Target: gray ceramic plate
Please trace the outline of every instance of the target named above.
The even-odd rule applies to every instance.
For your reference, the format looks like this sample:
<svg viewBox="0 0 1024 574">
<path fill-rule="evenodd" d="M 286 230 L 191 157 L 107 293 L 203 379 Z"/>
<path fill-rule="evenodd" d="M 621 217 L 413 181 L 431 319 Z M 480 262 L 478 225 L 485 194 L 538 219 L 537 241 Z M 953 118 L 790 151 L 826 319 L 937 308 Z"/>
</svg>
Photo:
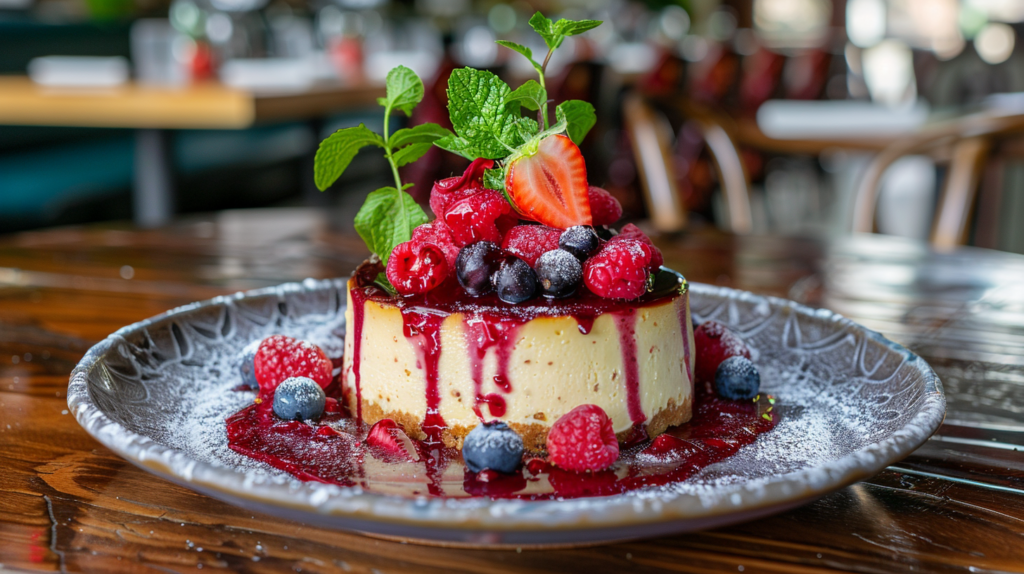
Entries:
<svg viewBox="0 0 1024 574">
<path fill-rule="evenodd" d="M 365 488 L 304 483 L 228 450 L 223 419 L 252 401 L 251 393 L 231 391 L 240 383 L 232 362 L 246 343 L 276 332 L 317 342 L 332 356 L 340 355 L 344 333 L 344 280 L 306 281 L 188 305 L 120 330 L 89 350 L 71 376 L 67 402 L 79 422 L 92 436 L 124 458 L 157 475 L 213 497 L 257 511 L 321 526 L 444 544 L 517 545 L 588 544 L 703 529 L 743 521 L 788 509 L 872 475 L 916 449 L 940 426 L 946 404 L 939 379 L 923 360 L 896 344 L 834 313 L 733 290 L 693 284 L 690 299 L 696 321 L 715 319 L 732 327 L 747 341 L 762 374 L 763 390 L 775 394 L 781 418 L 776 428 L 733 456 L 680 483 L 611 496 L 549 501 L 495 500 L 484 498 L 442 499 L 381 494 L 403 478 L 386 471 L 366 477 Z"/>
</svg>

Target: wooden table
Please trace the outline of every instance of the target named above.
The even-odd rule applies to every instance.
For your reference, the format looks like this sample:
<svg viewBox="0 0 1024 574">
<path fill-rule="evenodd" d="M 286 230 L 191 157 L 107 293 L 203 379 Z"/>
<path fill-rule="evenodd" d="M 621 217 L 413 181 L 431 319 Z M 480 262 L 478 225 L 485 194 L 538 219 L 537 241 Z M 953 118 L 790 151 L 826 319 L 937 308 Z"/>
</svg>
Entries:
<svg viewBox="0 0 1024 574">
<path fill-rule="evenodd" d="M 662 242 L 667 261 L 693 279 L 744 288 L 833 308 L 907 345 L 928 359 L 943 380 L 950 407 L 940 433 L 912 456 L 875 477 L 787 513 L 729 528 L 587 549 L 543 551 L 451 550 L 386 542 L 255 515 L 158 479 L 117 457 L 89 437 L 67 411 L 65 393 L 69 372 L 87 348 L 118 327 L 197 299 L 300 278 L 347 275 L 364 253 L 360 240 L 350 233 L 333 232 L 321 212 L 273 211 L 226 212 L 159 230 L 133 231 L 126 227 L 55 230 L 0 237 L 0 565 L 28 571 L 169 572 L 224 570 L 263 572 L 596 572 L 611 571 L 944 572 L 1024 571 L 1024 428 L 1024 257 L 980 250 L 936 254 L 915 243 L 872 235 L 835 243 L 765 237 L 738 238 L 705 231 Z"/>
<path fill-rule="evenodd" d="M 172 129 L 244 129 L 259 123 L 294 120 L 310 120 L 316 127 L 326 115 L 343 110 L 373 105 L 384 92 L 383 85 L 368 84 L 346 85 L 337 84 L 317 85 L 299 89 L 261 90 L 241 90 L 214 82 L 181 86 L 150 86 L 131 83 L 114 87 L 92 88 L 58 88 L 41 86 L 22 76 L 0 76 L 0 125 L 18 125 L 129 128 L 136 129 L 134 180 L 135 222 L 148 228 L 168 223 L 174 212 L 174 191 L 170 144 Z M 313 137 L 320 137 L 316 129 Z"/>
</svg>

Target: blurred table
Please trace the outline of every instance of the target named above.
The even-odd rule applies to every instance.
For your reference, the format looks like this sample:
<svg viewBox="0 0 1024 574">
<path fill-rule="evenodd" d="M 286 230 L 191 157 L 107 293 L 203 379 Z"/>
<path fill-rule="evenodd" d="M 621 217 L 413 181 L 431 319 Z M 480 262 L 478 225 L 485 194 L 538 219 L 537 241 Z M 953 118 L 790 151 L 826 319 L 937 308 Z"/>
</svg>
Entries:
<svg viewBox="0 0 1024 574">
<path fill-rule="evenodd" d="M 732 237 L 708 230 L 661 242 L 667 262 L 694 280 L 733 286 L 832 308 L 901 342 L 926 358 L 942 378 L 949 402 L 948 419 L 937 435 L 910 457 L 876 476 L 784 514 L 726 528 L 586 549 L 501 551 L 441 549 L 387 542 L 252 514 L 164 481 L 132 466 L 92 440 L 67 411 L 65 392 L 70 371 L 88 347 L 121 326 L 198 299 L 302 278 L 346 276 L 366 252 L 355 234 L 331 231 L 324 212 L 305 210 L 256 210 L 224 213 L 158 230 L 134 231 L 124 227 L 50 230 L 0 238 L 0 547 L 0 565 L 18 570 L 120 572 L 160 571 L 429 572 L 778 571 L 941 572 L 1024 571 L 1024 429 L 1024 257 L 979 249 L 933 254 L 923 245 L 889 237 L 867 236 L 832 243 L 770 237 Z"/>
<path fill-rule="evenodd" d="M 136 223 L 150 228 L 168 222 L 174 211 L 173 171 L 170 150 L 171 129 L 245 129 L 258 123 L 306 119 L 319 128 L 319 121 L 331 113 L 373 105 L 384 92 L 383 85 L 315 85 L 308 88 L 252 91 L 233 88 L 214 82 L 176 87 L 142 85 L 131 83 L 114 87 L 92 88 L 51 87 L 41 86 L 22 76 L 0 76 L 0 125 L 130 128 L 136 129 L 134 177 L 134 210 Z"/>
</svg>

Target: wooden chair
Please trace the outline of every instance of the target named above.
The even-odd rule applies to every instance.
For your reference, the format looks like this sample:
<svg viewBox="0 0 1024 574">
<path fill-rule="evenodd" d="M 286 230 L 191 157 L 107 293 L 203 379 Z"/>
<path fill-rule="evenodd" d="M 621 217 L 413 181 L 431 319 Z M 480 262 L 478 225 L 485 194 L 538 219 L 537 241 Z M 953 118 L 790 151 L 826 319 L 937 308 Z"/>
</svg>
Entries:
<svg viewBox="0 0 1024 574">
<path fill-rule="evenodd" d="M 968 242 L 973 212 L 977 203 L 979 183 L 984 169 L 995 147 L 1011 136 L 1024 132 L 1024 115 L 995 112 L 980 112 L 929 125 L 914 135 L 896 141 L 884 148 L 872 161 L 862 177 L 856 190 L 852 226 L 854 232 L 873 232 L 880 183 L 886 170 L 899 158 L 913 154 L 928 154 L 941 163 L 948 163 L 948 169 L 941 191 L 930 236 L 930 242 L 936 249 L 949 250 Z"/>
<path fill-rule="evenodd" d="M 623 122 L 629 136 L 646 203 L 654 228 L 665 234 L 685 229 L 687 218 L 678 188 L 676 176 L 672 161 L 672 128 L 667 118 L 640 95 L 634 92 L 625 97 L 623 105 Z M 749 181 L 733 138 L 723 125 L 710 116 L 695 114 L 693 118 L 699 126 L 712 158 L 726 202 L 730 231 L 739 234 L 749 234 L 753 229 L 749 193 Z"/>
</svg>

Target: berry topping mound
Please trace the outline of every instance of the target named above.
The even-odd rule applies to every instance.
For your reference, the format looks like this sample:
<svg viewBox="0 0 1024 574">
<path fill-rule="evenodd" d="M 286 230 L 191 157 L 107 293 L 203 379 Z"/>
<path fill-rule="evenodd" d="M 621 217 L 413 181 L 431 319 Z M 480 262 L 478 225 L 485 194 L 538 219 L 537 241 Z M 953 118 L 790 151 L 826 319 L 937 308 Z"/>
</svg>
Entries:
<svg viewBox="0 0 1024 574">
<path fill-rule="evenodd" d="M 254 356 L 254 371 L 262 396 L 269 397 L 278 386 L 287 379 L 293 377 L 305 377 L 314 381 L 322 388 L 326 388 L 332 381 L 333 364 L 320 348 L 305 341 L 301 341 L 282 335 L 274 335 L 263 340 Z"/>
<path fill-rule="evenodd" d="M 577 407 L 559 419 L 553 426 L 547 437 L 547 448 L 551 462 L 561 468 L 576 472 L 604 470 L 613 464 L 619 457 L 619 445 L 610 420 L 604 410 L 595 405 L 585 404 Z"/>
</svg>

